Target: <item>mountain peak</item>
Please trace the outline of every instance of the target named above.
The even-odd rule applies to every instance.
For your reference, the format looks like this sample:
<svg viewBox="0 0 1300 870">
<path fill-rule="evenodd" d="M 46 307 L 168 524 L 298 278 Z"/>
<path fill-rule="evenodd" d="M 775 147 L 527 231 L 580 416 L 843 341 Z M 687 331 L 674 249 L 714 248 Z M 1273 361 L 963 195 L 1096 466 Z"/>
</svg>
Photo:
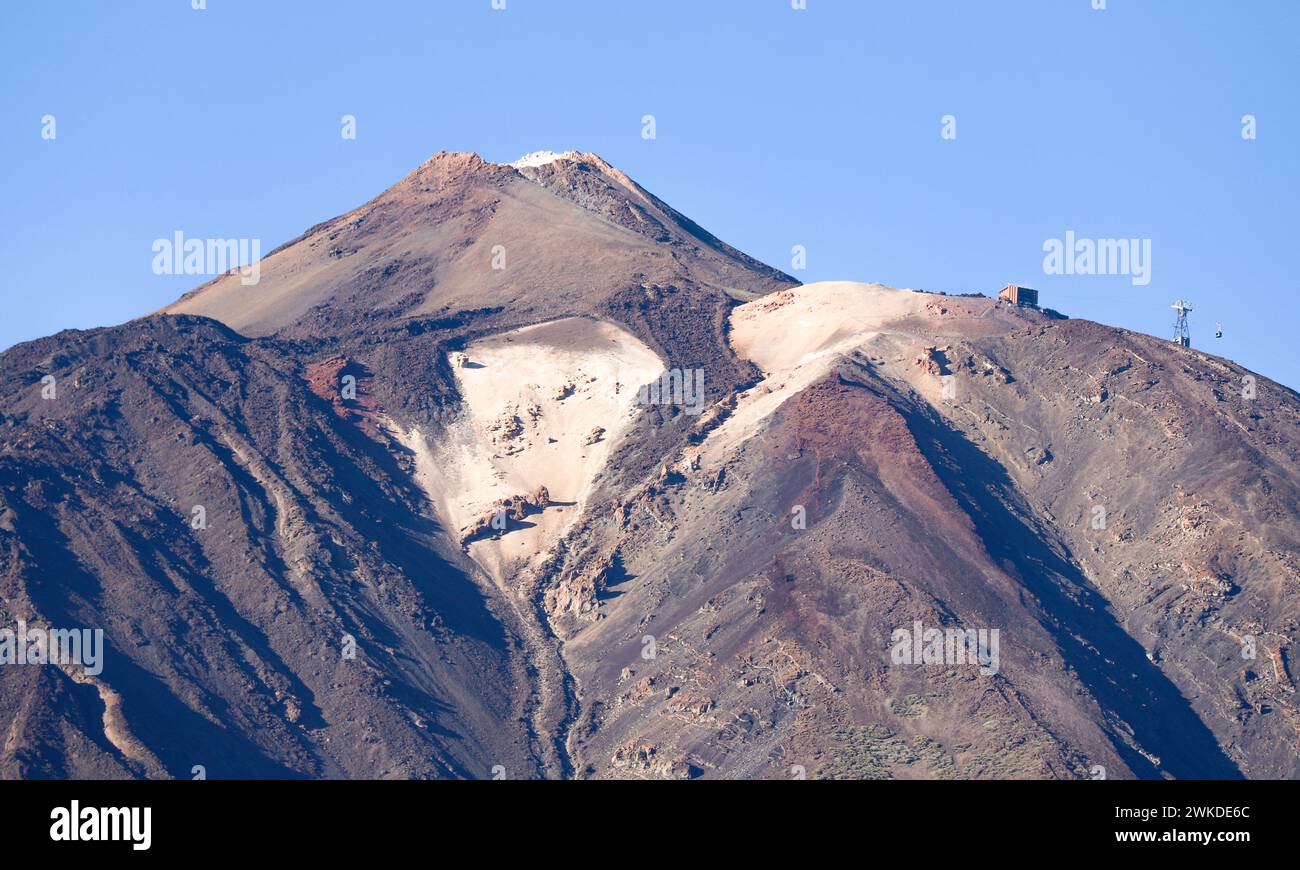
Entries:
<svg viewBox="0 0 1300 870">
<path fill-rule="evenodd" d="M 246 335 L 264 335 L 294 324 L 311 333 L 354 329 L 357 312 L 382 320 L 442 311 L 509 305 L 517 317 L 532 309 L 589 315 L 624 288 L 646 284 L 697 288 L 746 298 L 799 283 L 720 241 L 594 153 L 536 151 L 511 164 L 490 163 L 476 153 L 439 151 L 371 201 L 311 229 L 264 257 L 255 294 L 230 275 L 217 276 L 164 310 L 214 317 Z"/>
<path fill-rule="evenodd" d="M 439 151 L 422 163 L 395 185 L 393 189 L 399 190 L 405 187 L 414 187 L 422 189 L 438 188 L 471 178 L 485 178 L 509 172 L 505 167 L 486 161 L 477 152 L 467 151 L 461 152 Z"/>
</svg>

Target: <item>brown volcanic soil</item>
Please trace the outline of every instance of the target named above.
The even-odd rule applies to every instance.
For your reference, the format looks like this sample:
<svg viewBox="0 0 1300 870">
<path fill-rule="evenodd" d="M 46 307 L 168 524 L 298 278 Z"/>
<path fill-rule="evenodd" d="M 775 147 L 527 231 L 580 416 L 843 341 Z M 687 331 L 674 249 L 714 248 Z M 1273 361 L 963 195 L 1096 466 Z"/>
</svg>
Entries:
<svg viewBox="0 0 1300 870">
<path fill-rule="evenodd" d="M 4 698 L 23 702 L 0 704 L 8 744 L 0 764 L 5 775 L 28 777 L 188 776 L 196 763 L 215 777 L 348 776 L 405 777 L 484 776 L 497 762 L 522 773 L 536 767 L 518 722 L 510 648 L 518 641 L 459 566 L 437 556 L 439 530 L 425 519 L 401 456 L 339 417 L 309 389 L 306 368 L 271 344 L 249 342 L 208 319 L 152 318 L 112 330 L 63 334 L 21 346 L 0 357 L 4 387 L 0 454 L 0 623 L 103 628 L 106 648 L 103 674 L 82 685 L 58 668 L 0 667 Z M 110 698 L 120 698 L 123 726 L 114 740 L 104 708 Z M 58 399 L 41 400 L 39 378 L 46 372 L 58 377 Z M 205 507 L 207 529 L 191 529 L 191 508 Z M 343 635 L 356 637 L 356 660 L 342 658 Z"/>
<path fill-rule="evenodd" d="M 0 667 L 3 776 L 186 776 L 199 763 L 214 777 L 487 777 L 499 763 L 510 777 L 1039 777 L 1211 777 L 1300 775 L 1300 719 L 1293 686 L 1300 601 L 1296 393 L 1258 377 L 1258 398 L 1243 400 L 1238 366 L 1152 338 L 992 302 L 842 284 L 805 287 L 723 244 L 592 154 L 518 169 L 441 153 L 378 198 L 268 255 L 256 288 L 220 277 L 156 316 L 112 329 L 64 333 L 0 354 L 0 621 L 104 628 L 108 659 L 99 678 L 56 667 Z M 696 417 L 674 403 L 638 407 L 563 538 L 536 558 L 485 570 L 442 523 L 417 466 L 464 434 L 474 403 L 459 390 L 455 358 L 478 341 L 560 318 L 601 318 L 628 330 L 669 368 L 704 368 L 708 410 Z M 998 628 L 1000 671 L 890 662 L 891 632 L 919 620 L 927 627 Z M 523 510 L 500 540 L 511 547 L 538 514 Z M 537 350 L 539 367 L 575 349 L 559 341 Z M 59 399 L 40 399 L 42 375 L 57 377 Z M 357 377 L 355 401 L 337 392 L 343 374 Z M 193 505 L 206 506 L 207 529 L 190 527 Z M 341 657 L 343 635 L 356 636 L 356 660 Z M 505 247 L 505 269 L 492 269 L 494 245 Z"/>
<path fill-rule="evenodd" d="M 1152 772 L 1122 725 L 1101 712 L 1126 714 L 1144 748 L 1167 748 L 1163 765 L 1177 776 L 1231 775 L 1209 733 L 1059 555 L 1059 544 L 1012 503 L 982 517 L 944 468 L 958 462 L 937 438 L 942 428 L 933 413 L 879 381 L 869 367 L 849 366 L 799 395 L 727 471 L 730 483 L 719 490 L 687 489 L 672 514 L 672 532 L 636 525 L 618 551 L 629 576 L 615 584 L 605 620 L 580 631 L 565 650 L 582 686 L 613 704 L 590 709 L 575 754 L 594 774 L 618 773 L 617 748 L 632 741 L 656 746 L 656 755 L 715 776 L 782 776 L 797 763 L 814 775 L 1071 777 L 1102 763 L 1113 777 Z M 914 622 L 1001 628 L 1002 671 L 990 680 L 956 668 L 892 668 L 888 656 L 891 630 Z M 1037 576 L 1026 576 L 987 547 L 986 523 L 998 523 L 997 534 L 1029 548 Z M 710 714 L 681 721 L 672 699 L 688 690 L 708 700 Z M 1120 690 L 1108 684 L 1109 658 L 1145 672 Z M 644 632 L 662 638 L 655 661 L 638 660 Z M 807 510 L 807 531 L 791 528 L 791 506 Z M 1164 705 L 1162 725 L 1141 712 L 1146 703 Z M 629 682 L 652 678 L 654 692 L 637 692 Z M 622 638 L 623 656 L 608 656 L 611 637 Z M 1079 631 L 1100 649 L 1073 640 Z"/>
<path fill-rule="evenodd" d="M 562 583 L 596 564 L 595 615 L 554 615 L 584 706 L 570 740 L 575 769 L 592 776 L 790 776 L 793 765 L 825 777 L 1004 776 L 1087 777 L 1101 764 L 1109 777 L 1295 777 L 1300 744 L 1288 656 L 1297 641 L 1296 394 L 1261 378 L 1255 400 L 1240 399 L 1241 369 L 1207 355 L 1087 322 L 1063 321 L 982 300 L 938 298 L 846 351 L 824 376 L 792 396 L 747 439 L 724 452 L 721 466 L 683 460 L 680 475 L 610 492 L 613 531 L 597 517 L 571 541 L 577 553 L 556 567 Z M 930 626 L 998 627 L 1002 638 L 1002 669 L 992 679 L 943 665 L 901 669 L 889 662 L 890 632 L 916 620 Z M 814 285 L 763 306 L 801 311 Z M 1092 504 L 1108 505 L 1108 530 L 1092 530 Z M 1257 659 L 1242 661 L 1242 639 L 1257 638 Z M 956 378 L 953 400 L 939 398 L 942 376 Z M 790 525 L 795 505 L 807 510 L 807 530 Z M 762 395 L 762 384 L 740 396 L 741 410 Z M 641 657 L 645 635 L 656 638 L 654 660 Z M 690 715 L 675 706 L 678 697 L 690 698 Z M 805 316 L 802 335 L 817 335 Z"/>
<path fill-rule="evenodd" d="M 1300 636 L 1300 477 L 1300 404 L 1294 391 L 1259 377 L 1255 399 L 1243 398 L 1243 369 L 1227 361 L 1152 338 L 1081 321 L 1068 321 L 971 343 L 970 350 L 995 361 L 1016 375 L 1016 384 L 1001 388 L 958 367 L 969 387 L 966 414 L 950 413 L 948 422 L 1003 468 L 1030 508 L 1057 527 L 1079 574 L 1088 578 L 1111 605 L 1123 627 L 1189 703 L 1243 773 L 1257 777 L 1294 777 L 1300 774 L 1300 716 L 1290 667 Z M 1025 457 L 1036 446 L 1050 451 L 1051 461 L 1041 464 Z M 1106 509 L 1106 528 L 1093 529 L 1093 507 Z M 1243 638 L 1255 637 L 1256 658 L 1243 659 Z M 1165 722 L 1171 703 L 1156 708 Z"/>
</svg>

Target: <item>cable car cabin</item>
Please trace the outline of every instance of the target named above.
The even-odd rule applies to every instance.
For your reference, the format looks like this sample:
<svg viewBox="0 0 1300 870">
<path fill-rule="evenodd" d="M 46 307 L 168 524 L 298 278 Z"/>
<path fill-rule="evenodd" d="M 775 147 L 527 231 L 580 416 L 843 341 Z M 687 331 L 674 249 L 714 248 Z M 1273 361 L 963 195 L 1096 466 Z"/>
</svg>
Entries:
<svg viewBox="0 0 1300 870">
<path fill-rule="evenodd" d="M 1009 284 L 1000 291 L 998 298 L 1018 305 L 1024 305 L 1038 307 L 1038 292 L 1033 289 Z"/>
</svg>

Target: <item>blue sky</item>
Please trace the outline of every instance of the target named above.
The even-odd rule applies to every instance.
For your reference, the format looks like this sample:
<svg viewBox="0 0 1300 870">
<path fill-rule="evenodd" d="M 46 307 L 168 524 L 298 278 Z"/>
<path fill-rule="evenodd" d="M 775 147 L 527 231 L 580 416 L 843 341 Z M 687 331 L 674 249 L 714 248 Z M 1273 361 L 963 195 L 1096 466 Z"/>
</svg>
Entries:
<svg viewBox="0 0 1300 870">
<path fill-rule="evenodd" d="M 151 245 L 179 229 L 189 236 L 261 238 L 264 250 L 368 199 L 438 150 L 472 150 L 501 163 L 538 148 L 594 150 L 723 239 L 787 271 L 793 244 L 808 249 L 802 280 L 851 279 L 932 290 L 993 292 L 1010 280 L 1040 289 L 1043 304 L 1068 314 L 1169 336 L 1175 298 L 1192 300 L 1192 342 L 1296 388 L 1300 383 L 1295 260 L 1300 186 L 1300 3 L 1111 0 L 1098 12 L 1089 0 L 810 1 L 799 11 L 787 0 L 508 1 L 503 12 L 486 0 L 327 2 L 212 0 L 199 12 L 186 0 L 7 3 L 0 39 L 0 182 L 3 186 L 0 347 L 72 327 L 115 324 L 158 308 L 202 279 L 153 275 Z M 1043 244 L 1072 230 L 1077 237 L 1151 239 L 1151 283 L 1136 287 L 1129 276 L 1045 275 Z M 339 136 L 344 114 L 358 118 L 355 142 Z M 1257 139 L 1241 138 L 1244 114 L 1256 116 Z M 940 137 L 943 115 L 956 117 L 956 139 Z M 40 137 L 46 114 L 56 116 L 56 140 Z M 656 116 L 656 139 L 640 136 L 645 114 Z"/>
</svg>

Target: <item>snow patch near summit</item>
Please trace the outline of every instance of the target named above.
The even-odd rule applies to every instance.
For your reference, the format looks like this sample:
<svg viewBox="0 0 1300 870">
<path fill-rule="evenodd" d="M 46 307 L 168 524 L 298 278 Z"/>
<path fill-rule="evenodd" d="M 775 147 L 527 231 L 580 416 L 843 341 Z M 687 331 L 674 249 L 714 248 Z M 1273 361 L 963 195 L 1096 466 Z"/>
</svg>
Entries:
<svg viewBox="0 0 1300 870">
<path fill-rule="evenodd" d="M 513 168 L 519 169 L 531 167 L 538 167 L 564 159 L 575 159 L 579 156 L 579 152 L 572 150 L 561 152 L 557 152 L 546 150 L 532 152 L 509 164 Z"/>
</svg>

